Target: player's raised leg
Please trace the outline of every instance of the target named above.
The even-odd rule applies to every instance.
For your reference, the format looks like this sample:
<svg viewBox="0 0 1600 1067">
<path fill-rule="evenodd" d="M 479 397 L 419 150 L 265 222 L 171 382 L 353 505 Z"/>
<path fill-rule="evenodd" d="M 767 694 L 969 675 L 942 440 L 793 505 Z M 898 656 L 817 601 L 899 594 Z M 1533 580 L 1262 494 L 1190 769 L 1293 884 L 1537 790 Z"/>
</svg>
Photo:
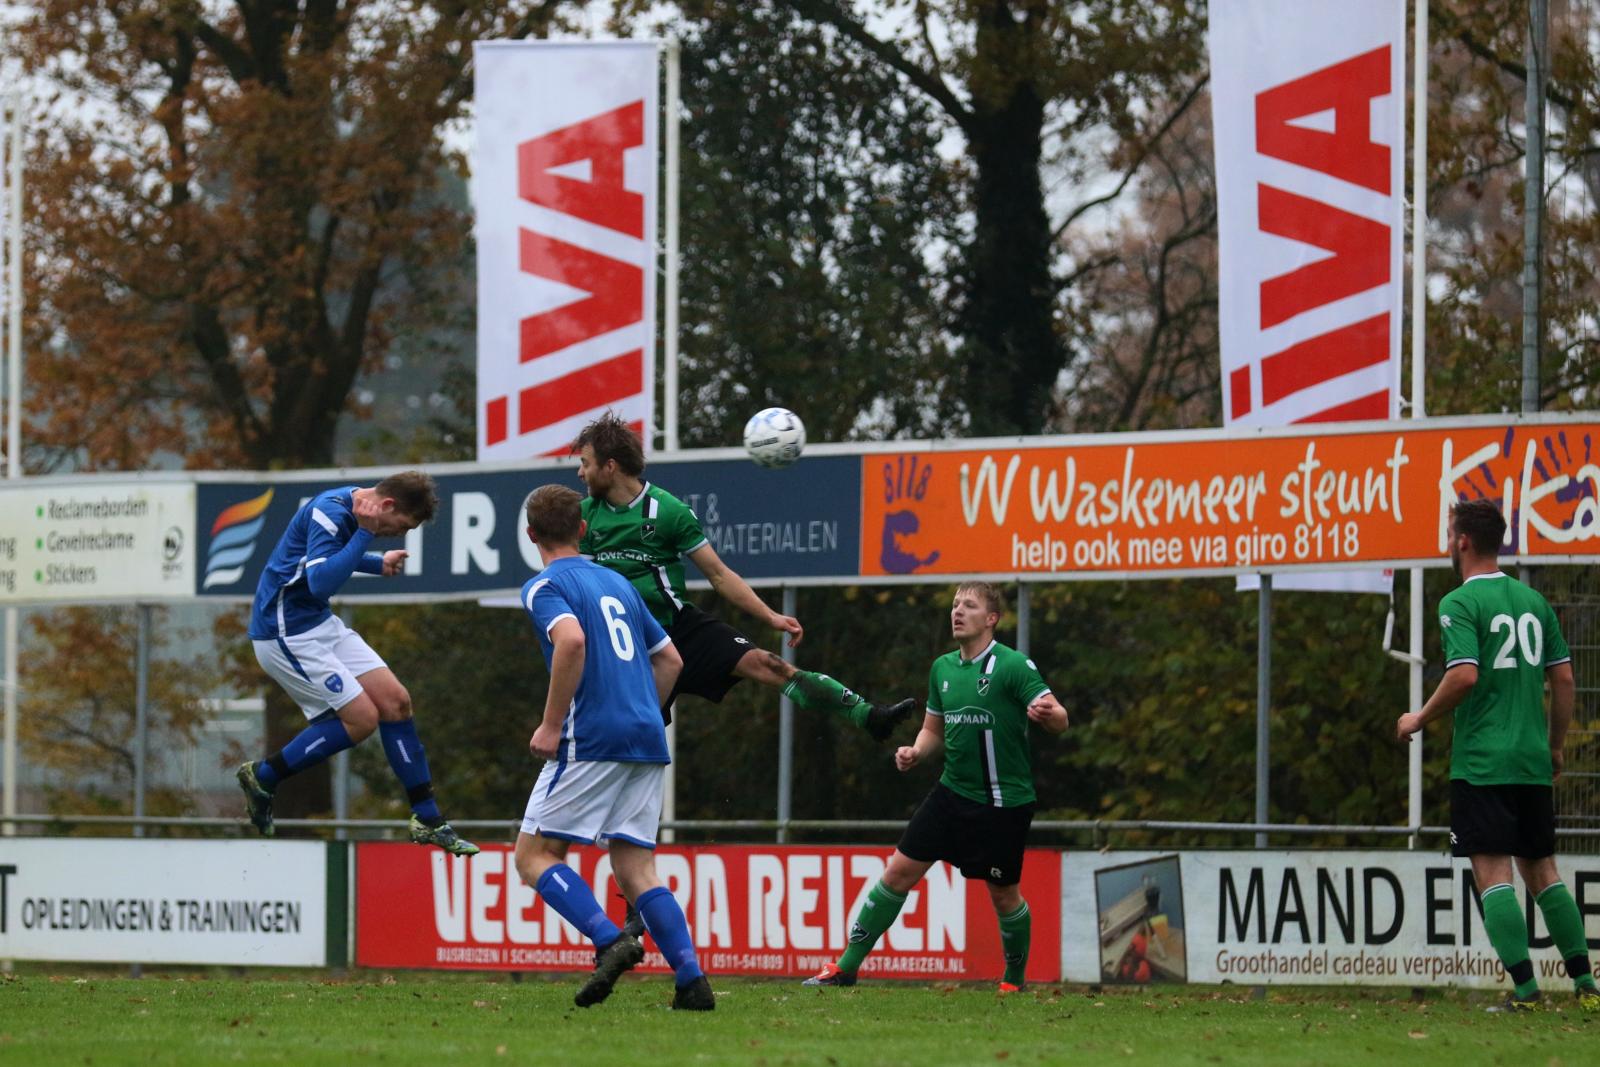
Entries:
<svg viewBox="0 0 1600 1067">
<path fill-rule="evenodd" d="M 1575 994 L 1582 1009 L 1589 1012 L 1600 1011 L 1600 993 L 1593 974 L 1583 918 L 1571 893 L 1560 879 L 1552 855 L 1539 859 L 1517 859 L 1517 866 L 1540 909 L 1552 938 L 1563 959 L 1568 977 L 1573 981 Z"/>
<path fill-rule="evenodd" d="M 688 925 L 680 905 L 670 891 L 664 887 L 655 870 L 653 850 L 614 836 L 610 851 L 614 875 L 626 895 L 634 901 L 645 927 L 674 971 L 675 994 L 672 1006 L 674 1010 L 715 1010 L 715 999 L 708 980 L 699 964 Z"/>
<path fill-rule="evenodd" d="M 882 705 L 871 702 L 833 677 L 817 672 L 800 670 L 768 650 L 751 649 L 738 661 L 733 674 L 780 690 L 802 709 L 832 714 L 866 731 L 877 741 L 886 740 L 897 726 L 917 711 L 917 701 L 909 698 L 892 705 Z"/>
<path fill-rule="evenodd" d="M 310 722 L 277 753 L 258 761 L 245 762 L 236 772 L 251 822 L 264 837 L 274 835 L 272 804 L 277 787 L 285 780 L 323 762 L 340 751 L 353 747 L 372 733 L 378 721 L 377 708 L 345 666 L 336 659 L 325 624 L 303 635 L 253 642 L 257 660 L 269 675 L 302 707 Z"/>
<path fill-rule="evenodd" d="M 405 789 L 412 812 L 409 831 L 411 840 L 419 844 L 433 844 L 453 854 L 474 856 L 480 849 L 459 835 L 444 818 L 435 799 L 426 753 L 417 732 L 408 691 L 388 667 L 378 667 L 360 674 L 357 681 L 376 706 L 380 739 L 391 768 Z"/>
<path fill-rule="evenodd" d="M 896 849 L 889 862 L 882 877 L 870 890 L 860 912 L 855 916 L 850 929 L 847 947 L 836 963 L 825 966 L 822 971 L 801 983 L 807 986 L 852 986 L 856 984 L 857 972 L 878 941 L 893 924 L 905 903 L 909 893 L 926 874 L 932 863 L 915 860 Z"/>
</svg>

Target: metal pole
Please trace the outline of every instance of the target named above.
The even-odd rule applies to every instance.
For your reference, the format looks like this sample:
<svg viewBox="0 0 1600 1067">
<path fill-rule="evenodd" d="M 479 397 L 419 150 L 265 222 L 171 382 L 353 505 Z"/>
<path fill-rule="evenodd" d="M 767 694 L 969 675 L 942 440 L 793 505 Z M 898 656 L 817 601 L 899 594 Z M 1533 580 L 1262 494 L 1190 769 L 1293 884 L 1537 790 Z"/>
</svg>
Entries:
<svg viewBox="0 0 1600 1067">
<path fill-rule="evenodd" d="M 333 812 L 336 820 L 344 820 L 349 817 L 350 771 L 350 749 L 345 749 L 334 755 L 332 768 Z M 353 611 L 349 605 L 341 605 L 339 613 L 342 622 L 349 628 L 353 618 Z M 335 840 L 346 840 L 349 836 L 348 830 L 341 826 L 335 829 Z"/>
<path fill-rule="evenodd" d="M 22 256 L 23 202 L 23 115 L 20 97 L 12 97 L 10 109 L 11 119 L 9 237 L 8 321 L 7 400 L 7 478 L 16 478 L 21 476 L 21 442 L 20 419 L 23 293 Z"/>
<path fill-rule="evenodd" d="M 676 820 L 675 795 L 675 771 L 676 763 L 675 722 L 666 724 L 665 732 L 670 761 L 664 769 L 663 781 L 662 823 L 670 823 Z M 658 840 L 663 843 L 672 843 L 675 839 L 675 831 L 669 827 L 665 827 L 659 831 Z"/>
<path fill-rule="evenodd" d="M 1017 650 L 1025 656 L 1030 654 L 1031 588 L 1028 584 L 1019 581 L 1017 593 Z"/>
<path fill-rule="evenodd" d="M 22 240 L 23 170 L 22 165 L 23 121 L 21 96 L 11 96 L 5 103 L 6 130 L 0 132 L 0 138 L 9 133 L 9 201 L 7 211 L 7 340 L 5 353 L 6 434 L 5 441 L 6 477 L 13 480 L 21 476 L 20 393 L 22 348 Z M 17 815 L 18 729 L 18 647 L 20 639 L 19 614 L 15 607 L 4 609 L 4 675 L 0 682 L 3 692 L 3 754 L 0 758 L 0 771 L 4 777 L 1 805 L 6 816 Z M 16 824 L 6 823 L 2 831 L 8 836 L 15 834 Z"/>
<path fill-rule="evenodd" d="M 1411 323 L 1411 418 L 1425 418 L 1426 256 L 1427 198 L 1427 152 L 1429 47 L 1428 0 L 1417 0 L 1414 31 L 1413 87 L 1412 264 Z M 1409 648 L 1411 658 L 1408 667 L 1408 710 L 1418 710 L 1422 704 L 1423 674 L 1423 570 L 1414 567 L 1410 573 Z M 1423 736 L 1420 732 L 1413 736 L 1408 752 L 1408 825 L 1414 829 L 1421 826 L 1422 802 Z M 1420 837 L 1414 832 L 1409 839 L 1411 847 L 1418 847 Z"/>
<path fill-rule="evenodd" d="M 145 815 L 146 765 L 148 746 L 149 650 L 151 631 L 151 606 L 143 604 L 136 606 L 137 626 L 135 676 L 135 715 L 133 813 L 137 819 Z M 135 837 L 144 837 L 144 825 L 136 824 L 133 832 Z"/>
<path fill-rule="evenodd" d="M 679 448 L 679 378 L 678 355 L 679 305 L 679 176 L 680 45 L 676 39 L 669 39 L 666 44 L 665 131 L 664 162 L 665 175 L 664 234 L 665 256 L 663 339 L 664 376 L 664 445 L 669 452 Z"/>
<path fill-rule="evenodd" d="M 794 753 L 794 703 L 786 693 L 780 696 L 777 814 L 780 826 L 777 832 L 777 843 L 785 843 L 790 839 L 786 824 L 792 817 L 792 796 Z M 782 590 L 782 614 L 794 617 L 796 610 L 796 589 L 792 586 L 784 586 Z M 792 665 L 796 659 L 795 649 L 784 640 L 781 650 L 783 661 Z"/>
<path fill-rule="evenodd" d="M 1269 755 L 1269 722 L 1271 675 L 1272 578 L 1268 572 L 1260 575 L 1258 602 L 1258 689 L 1256 735 L 1256 782 L 1255 819 L 1258 824 L 1268 823 Z M 1265 848 L 1268 842 L 1266 833 L 1258 833 L 1255 838 L 1256 848 Z"/>
<path fill-rule="evenodd" d="M 1525 159 L 1525 234 L 1523 292 L 1522 412 L 1534 412 L 1540 409 L 1540 367 L 1542 334 L 1541 303 L 1542 275 L 1542 244 L 1544 213 L 1544 104 L 1547 56 L 1548 17 L 1547 0 L 1531 0 L 1529 11 L 1525 113 L 1527 148 Z"/>
</svg>

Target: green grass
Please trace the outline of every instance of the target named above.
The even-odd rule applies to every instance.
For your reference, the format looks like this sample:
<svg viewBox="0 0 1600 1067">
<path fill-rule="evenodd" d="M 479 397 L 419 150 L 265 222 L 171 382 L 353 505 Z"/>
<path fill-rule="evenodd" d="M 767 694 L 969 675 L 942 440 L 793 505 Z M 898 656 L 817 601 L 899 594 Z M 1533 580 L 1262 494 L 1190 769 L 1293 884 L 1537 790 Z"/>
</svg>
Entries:
<svg viewBox="0 0 1600 1067">
<path fill-rule="evenodd" d="M 604 1005 L 581 1011 L 571 1004 L 576 978 L 531 978 L 517 984 L 504 977 L 362 972 L 350 978 L 152 974 L 137 980 L 101 972 L 66 974 L 40 971 L 0 982 L 0 1064 L 53 1065 L 374 1064 L 699 1065 L 1005 1064 L 1092 1062 L 1184 1064 L 1355 1063 L 1556 1065 L 1592 1062 L 1600 1051 L 1600 1017 L 1581 1015 L 1566 996 L 1550 998 L 1561 1009 L 1519 1018 L 1484 1013 L 1489 995 L 1436 991 L 1415 1003 L 1402 991 L 1274 990 L 1262 1001 L 1235 987 L 1177 987 L 1091 991 L 1078 987 L 1041 986 L 1002 1000 L 988 987 L 877 982 L 848 990 L 803 989 L 793 982 L 721 979 L 715 1014 L 672 1013 L 668 979 L 629 977 Z"/>
</svg>

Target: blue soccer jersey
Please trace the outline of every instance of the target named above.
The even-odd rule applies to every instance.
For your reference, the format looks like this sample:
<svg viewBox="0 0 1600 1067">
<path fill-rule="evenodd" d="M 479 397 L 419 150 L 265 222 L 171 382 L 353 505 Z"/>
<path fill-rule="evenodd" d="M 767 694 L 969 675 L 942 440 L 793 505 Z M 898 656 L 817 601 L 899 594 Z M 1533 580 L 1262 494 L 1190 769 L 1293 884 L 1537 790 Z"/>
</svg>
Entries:
<svg viewBox="0 0 1600 1067">
<path fill-rule="evenodd" d="M 312 498 L 297 511 L 271 554 L 258 582 L 249 632 L 252 640 L 266 640 L 303 633 L 324 622 L 332 614 L 329 601 L 356 570 L 381 575 L 383 564 L 382 555 L 364 551 L 373 535 L 359 526 L 352 509 L 355 486 L 326 491 Z"/>
<path fill-rule="evenodd" d="M 650 657 L 670 640 L 628 580 L 606 568 L 575 556 L 557 559 L 522 588 L 522 602 L 534 625 L 548 666 L 553 654 L 552 627 L 562 619 L 575 619 L 586 637 L 583 673 L 572 704 L 563 722 L 558 761 L 670 762 Z"/>
</svg>

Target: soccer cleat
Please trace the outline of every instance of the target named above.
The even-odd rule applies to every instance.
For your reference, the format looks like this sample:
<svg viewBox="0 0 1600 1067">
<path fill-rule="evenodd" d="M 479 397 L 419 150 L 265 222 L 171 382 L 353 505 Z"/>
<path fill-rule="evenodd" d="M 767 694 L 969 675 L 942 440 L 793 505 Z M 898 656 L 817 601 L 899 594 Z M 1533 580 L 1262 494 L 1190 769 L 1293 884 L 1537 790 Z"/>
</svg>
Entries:
<svg viewBox="0 0 1600 1067">
<path fill-rule="evenodd" d="M 900 723 L 911 717 L 915 710 L 917 702 L 914 698 L 909 698 L 892 705 L 873 704 L 868 713 L 864 728 L 875 741 L 886 741 Z"/>
<path fill-rule="evenodd" d="M 1021 992 L 1025 986 L 1008 983 L 1010 982 L 1001 981 L 998 986 L 998 993 L 1001 995 L 1007 995 Z"/>
<path fill-rule="evenodd" d="M 478 846 L 462 838 L 446 821 L 431 827 L 421 821 L 419 817 L 413 813 L 409 825 L 409 836 L 413 843 L 425 845 L 435 845 L 454 855 L 469 856 L 478 854 L 480 850 Z"/>
<path fill-rule="evenodd" d="M 255 773 L 253 761 L 247 761 L 239 766 L 236 773 L 237 780 L 246 800 L 248 818 L 262 836 L 271 837 L 275 832 L 272 809 L 273 793 L 261 785 Z"/>
<path fill-rule="evenodd" d="M 1542 997 L 1540 991 L 1536 990 L 1525 997 L 1520 997 L 1513 992 L 1508 994 L 1500 1004 L 1489 1007 L 1487 1011 L 1491 1013 L 1526 1014 L 1536 1013 L 1543 1010 Z"/>
<path fill-rule="evenodd" d="M 803 981 L 801 985 L 811 987 L 851 987 L 857 984 L 857 974 L 842 971 L 834 964 L 825 964 L 819 973 Z"/>
<path fill-rule="evenodd" d="M 595 969 L 575 995 L 574 1002 L 579 1007 L 587 1007 L 604 1001 L 611 993 L 617 980 L 625 973 L 638 965 L 644 958 L 644 949 L 636 938 L 623 934 L 597 954 Z"/>
<path fill-rule="evenodd" d="M 1600 1012 L 1600 992 L 1592 988 L 1577 989 L 1575 994 L 1579 1010 L 1585 1013 L 1595 1013 Z"/>
<path fill-rule="evenodd" d="M 710 1011 L 715 1009 L 715 997 L 707 978 L 702 975 L 685 985 L 677 987 L 672 1004 L 672 1010 Z"/>
</svg>

